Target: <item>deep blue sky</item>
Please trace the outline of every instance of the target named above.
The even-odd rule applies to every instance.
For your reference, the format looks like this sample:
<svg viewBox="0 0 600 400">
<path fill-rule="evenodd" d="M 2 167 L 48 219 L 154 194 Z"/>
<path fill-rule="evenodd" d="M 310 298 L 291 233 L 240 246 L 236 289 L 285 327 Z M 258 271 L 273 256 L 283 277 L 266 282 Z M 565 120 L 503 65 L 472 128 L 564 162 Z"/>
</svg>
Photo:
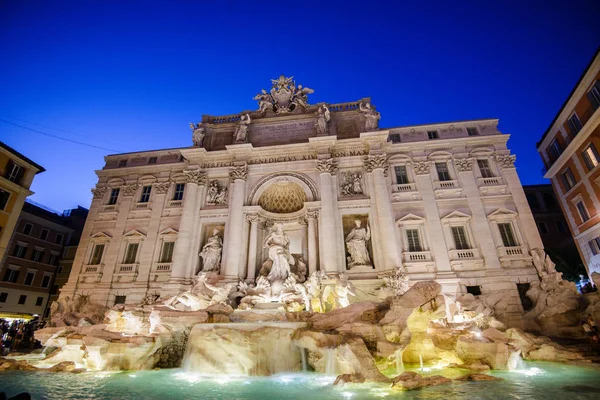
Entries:
<svg viewBox="0 0 600 400">
<path fill-rule="evenodd" d="M 500 118 L 500 130 L 513 135 L 508 145 L 517 155 L 518 172 L 524 184 L 543 183 L 535 143 L 546 129 L 600 43 L 600 0 L 488 2 L 484 1 L 411 2 L 291 1 L 28 1 L 0 1 L 0 119 L 56 135 L 123 152 L 190 146 L 189 121 L 197 122 L 203 114 L 224 115 L 257 108 L 251 97 L 281 74 L 294 75 L 298 82 L 315 90 L 310 102 L 345 102 L 369 96 L 382 114 L 381 127 L 482 118 Z M 33 200 L 59 210 L 82 205 L 88 208 L 96 178 L 93 170 L 103 168 L 103 156 L 112 151 L 90 148 L 62 141 L 0 122 L 0 139 L 48 169 L 35 179 Z"/>
</svg>

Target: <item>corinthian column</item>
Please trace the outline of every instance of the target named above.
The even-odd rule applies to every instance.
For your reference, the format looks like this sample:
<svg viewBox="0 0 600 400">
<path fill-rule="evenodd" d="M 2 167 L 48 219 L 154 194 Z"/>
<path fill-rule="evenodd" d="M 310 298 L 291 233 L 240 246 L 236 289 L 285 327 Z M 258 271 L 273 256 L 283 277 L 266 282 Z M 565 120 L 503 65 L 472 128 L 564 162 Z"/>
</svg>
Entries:
<svg viewBox="0 0 600 400">
<path fill-rule="evenodd" d="M 328 272 L 338 272 L 337 251 L 337 245 L 334 213 L 338 211 L 334 208 L 334 193 L 332 181 L 332 175 L 337 172 L 337 166 L 334 160 L 330 159 L 317 160 L 317 169 L 320 173 L 321 213 L 320 235 L 323 239 L 328 241 L 327 245 L 321 246 L 321 270 Z"/>
<path fill-rule="evenodd" d="M 244 219 L 243 210 L 245 190 L 245 185 L 247 177 L 247 164 L 231 167 L 229 174 L 230 178 L 230 188 L 229 213 L 227 223 L 225 228 L 226 232 L 224 247 L 226 251 L 223 262 L 224 267 L 222 273 L 227 280 L 237 280 L 243 272 L 243 268 L 241 265 L 241 248 L 242 250 Z"/>
<path fill-rule="evenodd" d="M 258 231 L 258 216 L 255 214 L 249 214 L 245 216 L 247 220 L 250 224 L 249 247 L 248 254 L 247 275 L 246 279 L 253 282 L 255 278 L 256 270 L 257 240 Z"/>
<path fill-rule="evenodd" d="M 183 172 L 186 178 L 186 184 L 184 194 L 182 215 L 174 251 L 170 284 L 188 284 L 191 277 L 190 266 L 193 260 L 193 241 L 195 231 L 197 228 L 197 215 L 199 211 L 200 203 L 198 198 L 199 186 L 206 186 L 206 173 L 196 169 L 193 170 L 184 170 Z"/>
<path fill-rule="evenodd" d="M 389 186 L 387 178 L 389 167 L 386 154 L 368 156 L 364 164 L 365 170 L 372 175 L 373 183 L 375 190 L 374 194 L 377 214 L 376 219 L 383 251 L 384 269 L 389 270 L 401 266 L 401 261 L 396 234 L 396 229 L 394 216 L 391 205 L 391 201 L 389 193 Z"/>
<path fill-rule="evenodd" d="M 317 270 L 317 244 L 316 229 L 315 225 L 318 217 L 318 211 L 310 211 L 307 213 L 308 231 L 308 260 L 309 274 L 311 274 Z"/>
</svg>

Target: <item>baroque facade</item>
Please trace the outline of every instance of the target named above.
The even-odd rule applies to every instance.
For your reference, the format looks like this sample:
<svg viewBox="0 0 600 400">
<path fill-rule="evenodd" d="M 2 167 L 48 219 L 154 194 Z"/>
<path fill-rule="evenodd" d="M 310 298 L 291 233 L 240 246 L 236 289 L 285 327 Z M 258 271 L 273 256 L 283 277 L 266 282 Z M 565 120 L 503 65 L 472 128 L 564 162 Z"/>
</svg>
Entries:
<svg viewBox="0 0 600 400">
<path fill-rule="evenodd" d="M 396 268 L 403 267 L 410 281 L 437 280 L 447 293 L 504 294 L 503 313 L 518 320 L 523 313 L 518 287 L 539 280 L 529 252 L 543 246 L 514 165 L 515 158 L 506 147 L 509 136 L 497 130 L 498 120 L 492 119 L 382 129 L 378 127 L 380 116 L 368 98 L 349 103 L 309 105 L 308 96 L 312 91 L 283 76 L 256 96 L 258 111 L 220 117 L 206 116 L 191 125 L 193 146 L 185 148 L 110 155 L 98 177 L 89 214 L 68 282 L 59 296 L 90 295 L 93 301 L 108 306 L 119 303 L 138 303 L 149 297 L 176 295 L 189 288 L 199 270 L 219 273 L 219 284 L 253 282 L 260 276 L 273 275 L 284 264 L 301 280 L 316 271 L 323 271 L 329 278 L 346 274 L 357 289 L 353 301 L 369 299 Z"/>
</svg>

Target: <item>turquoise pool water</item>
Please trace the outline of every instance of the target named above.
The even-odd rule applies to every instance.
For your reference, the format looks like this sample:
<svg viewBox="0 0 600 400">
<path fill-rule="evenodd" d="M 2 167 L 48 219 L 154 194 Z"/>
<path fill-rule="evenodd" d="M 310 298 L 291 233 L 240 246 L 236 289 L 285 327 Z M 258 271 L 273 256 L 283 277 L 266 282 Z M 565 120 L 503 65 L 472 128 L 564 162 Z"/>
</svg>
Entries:
<svg viewBox="0 0 600 400">
<path fill-rule="evenodd" d="M 456 382 L 446 385 L 407 392 L 391 389 L 386 385 L 372 384 L 348 385 L 336 388 L 332 384 L 334 377 L 310 373 L 285 374 L 266 378 L 248 377 L 214 376 L 210 377 L 191 374 L 178 369 L 111 373 L 85 373 L 81 374 L 30 372 L 0 372 L 0 390 L 11 396 L 24 391 L 29 392 L 36 399 L 92 400 L 117 399 L 176 399 L 180 400 L 195 399 L 215 400 L 220 399 L 250 400 L 291 399 L 327 400 L 332 399 L 425 399 L 432 400 L 463 399 L 537 399 L 552 400 L 600 399 L 600 369 L 545 363 L 530 363 L 525 371 L 493 373 L 505 380 L 500 382 Z"/>
</svg>

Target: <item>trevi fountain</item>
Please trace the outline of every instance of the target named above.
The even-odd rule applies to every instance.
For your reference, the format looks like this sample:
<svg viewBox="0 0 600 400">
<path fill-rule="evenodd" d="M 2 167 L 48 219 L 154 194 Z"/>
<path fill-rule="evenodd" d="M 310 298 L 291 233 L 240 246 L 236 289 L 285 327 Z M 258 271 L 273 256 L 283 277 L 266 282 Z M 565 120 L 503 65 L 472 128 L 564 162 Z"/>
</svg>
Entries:
<svg viewBox="0 0 600 400">
<path fill-rule="evenodd" d="M 450 154 L 434 149 L 403 148 L 421 132 L 378 129 L 379 114 L 366 98 L 357 103 L 308 105 L 307 95 L 314 92 L 283 76 L 256 96 L 260 110 L 222 118 L 206 117 L 201 124 L 191 124 L 194 146 L 175 155 L 141 171 L 140 185 L 153 188 L 151 204 L 130 201 L 140 187 L 115 176 L 122 163 L 107 156 L 107 167 L 102 171 L 70 279 L 52 308 L 50 323 L 34 334 L 44 348 L 28 355 L 10 354 L 0 360 L 0 391 L 10 396 L 26 391 L 36 399 L 354 399 L 401 398 L 456 399 L 599 398 L 600 371 L 581 355 L 549 339 L 584 338 L 578 321 L 591 313 L 598 319 L 597 298 L 585 298 L 558 272 L 544 251 L 528 207 L 514 169 L 514 162 L 493 122 L 478 127 L 482 135 L 471 138 L 460 124 L 438 127 L 449 148 L 463 139 L 484 143 L 497 140 L 496 148 L 466 146 Z M 267 136 L 276 130 L 259 125 L 276 119 L 293 120 L 292 136 Z M 497 177 L 482 179 L 473 167 L 474 158 L 493 161 Z M 176 236 L 174 253 L 152 262 L 152 253 Z M 139 261 L 131 251 L 130 242 L 142 248 Z M 173 180 L 153 181 L 147 175 L 156 167 L 155 179 L 174 176 Z M 522 294 L 514 284 L 526 285 Z M 495 233 L 502 224 L 504 236 Z"/>
</svg>

